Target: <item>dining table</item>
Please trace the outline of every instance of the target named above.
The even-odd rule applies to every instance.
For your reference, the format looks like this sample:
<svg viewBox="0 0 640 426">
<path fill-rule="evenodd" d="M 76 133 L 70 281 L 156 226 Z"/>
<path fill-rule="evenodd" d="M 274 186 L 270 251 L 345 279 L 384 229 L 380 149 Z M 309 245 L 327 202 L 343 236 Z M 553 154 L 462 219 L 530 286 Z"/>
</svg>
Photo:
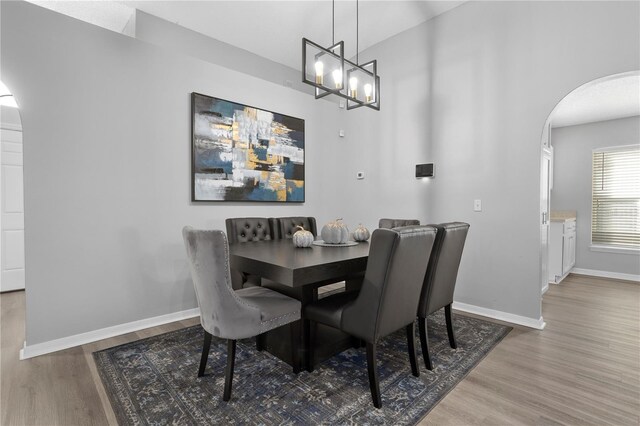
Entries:
<svg viewBox="0 0 640 426">
<path fill-rule="evenodd" d="M 369 243 L 365 242 L 349 245 L 322 246 L 316 245 L 305 248 L 295 247 L 291 239 L 283 239 L 245 243 L 235 243 L 230 245 L 230 267 L 241 272 L 260 276 L 263 286 L 283 293 L 300 301 L 302 306 L 302 319 L 268 332 L 258 337 L 257 347 L 265 350 L 292 366 L 295 374 L 305 369 L 312 370 L 306 345 L 308 338 L 305 334 L 303 324 L 305 306 L 317 300 L 319 287 L 343 281 L 347 291 L 358 289 L 361 285 L 369 253 Z M 319 324 L 315 334 L 314 363 L 319 363 L 348 348 L 360 344 L 357 340 L 336 329 Z"/>
</svg>

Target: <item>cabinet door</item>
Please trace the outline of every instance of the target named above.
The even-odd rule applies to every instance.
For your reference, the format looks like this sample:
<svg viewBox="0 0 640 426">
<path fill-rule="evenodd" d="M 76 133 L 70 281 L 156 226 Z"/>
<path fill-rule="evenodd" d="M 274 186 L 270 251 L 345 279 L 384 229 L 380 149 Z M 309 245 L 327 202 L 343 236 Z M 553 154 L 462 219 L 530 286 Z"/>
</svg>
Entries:
<svg viewBox="0 0 640 426">
<path fill-rule="evenodd" d="M 576 260 L 576 234 L 574 231 L 571 235 L 570 239 L 569 258 L 569 268 L 573 268 L 575 266 Z"/>
<path fill-rule="evenodd" d="M 559 279 L 563 275 L 562 271 L 563 267 L 562 261 L 563 255 L 563 225 L 558 222 L 551 222 L 550 231 L 548 266 L 548 278 L 549 282 L 557 284 Z"/>
<path fill-rule="evenodd" d="M 575 263 L 575 233 L 568 233 L 563 238 L 563 248 L 562 271 L 563 275 L 567 273 L 571 269 Z"/>
</svg>

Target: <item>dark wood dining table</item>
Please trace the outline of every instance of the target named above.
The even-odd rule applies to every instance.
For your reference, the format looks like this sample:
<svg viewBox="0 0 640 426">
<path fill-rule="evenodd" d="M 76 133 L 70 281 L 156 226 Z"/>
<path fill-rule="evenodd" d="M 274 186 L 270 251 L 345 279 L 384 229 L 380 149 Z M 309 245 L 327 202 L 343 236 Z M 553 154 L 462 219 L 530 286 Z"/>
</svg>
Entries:
<svg viewBox="0 0 640 426">
<path fill-rule="evenodd" d="M 318 299 L 318 287 L 345 280 L 347 290 L 359 287 L 366 267 L 369 251 L 369 242 L 361 242 L 356 245 L 328 247 L 314 245 L 309 248 L 296 248 L 290 239 L 245 243 L 230 244 L 230 264 L 233 269 L 262 277 L 262 285 L 273 289 L 301 301 L 303 312 L 305 306 Z M 293 367 L 296 374 L 304 368 L 310 369 L 302 320 L 261 335 L 259 345 Z M 338 330 L 320 325 L 317 332 L 314 360 L 319 363 L 354 344 L 354 339 Z"/>
</svg>

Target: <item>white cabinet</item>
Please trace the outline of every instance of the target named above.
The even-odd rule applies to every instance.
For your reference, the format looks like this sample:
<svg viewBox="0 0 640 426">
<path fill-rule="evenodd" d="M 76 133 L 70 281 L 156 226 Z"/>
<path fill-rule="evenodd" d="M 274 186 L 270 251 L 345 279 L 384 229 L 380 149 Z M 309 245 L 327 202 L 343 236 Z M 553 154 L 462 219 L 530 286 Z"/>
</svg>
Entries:
<svg viewBox="0 0 640 426">
<path fill-rule="evenodd" d="M 567 217 L 554 218 L 552 213 L 551 227 L 550 231 L 549 248 L 548 277 L 550 283 L 560 283 L 569 273 L 575 264 L 576 238 L 576 221 L 575 217 L 565 218 Z"/>
</svg>

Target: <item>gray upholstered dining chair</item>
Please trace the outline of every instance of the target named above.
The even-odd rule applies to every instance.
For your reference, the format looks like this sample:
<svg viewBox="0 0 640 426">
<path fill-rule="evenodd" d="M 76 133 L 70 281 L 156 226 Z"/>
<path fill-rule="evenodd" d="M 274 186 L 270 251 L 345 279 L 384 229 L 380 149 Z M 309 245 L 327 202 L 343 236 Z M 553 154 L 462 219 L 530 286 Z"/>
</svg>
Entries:
<svg viewBox="0 0 640 426">
<path fill-rule="evenodd" d="M 376 344 L 384 337 L 402 328 L 406 330 L 411 368 L 413 376 L 420 376 L 416 361 L 414 321 L 427 264 L 437 230 L 428 226 L 416 226 L 395 229 L 376 229 L 372 235 L 368 262 L 362 287 L 359 292 L 353 291 L 332 295 L 306 306 L 304 312 L 304 326 L 307 337 L 309 358 L 308 370 L 313 371 L 316 322 L 333 327 L 362 340 L 366 343 L 367 362 L 370 388 L 374 406 L 380 409 L 381 399 L 376 361 Z"/>
<path fill-rule="evenodd" d="M 444 307 L 448 335 L 450 346 L 455 349 L 457 348 L 453 329 L 451 309 L 457 276 L 464 246 L 470 225 L 462 222 L 451 222 L 432 226 L 436 227 L 438 231 L 425 276 L 418 311 L 418 319 L 421 344 L 424 361 L 427 369 L 432 370 L 432 364 L 429 353 L 427 329 L 427 316 Z"/>
<path fill-rule="evenodd" d="M 204 340 L 198 377 L 203 377 L 206 367 L 212 336 L 227 339 L 227 360 L 223 400 L 228 401 L 231 395 L 231 391 L 237 340 L 253 337 L 301 318 L 301 303 L 294 299 L 263 287 L 250 287 L 237 290 L 233 290 L 230 279 L 229 250 L 227 239 L 223 231 L 217 230 L 197 230 L 187 226 L 182 231 L 200 312 L 200 319 L 204 332 Z"/>
<path fill-rule="evenodd" d="M 298 230 L 298 226 L 302 226 L 305 230 L 310 231 L 315 238 L 317 234 L 316 218 L 312 217 L 280 217 L 271 219 L 275 235 L 280 239 L 291 239 L 294 233 Z"/>
<path fill-rule="evenodd" d="M 270 219 L 261 217 L 245 217 L 241 218 L 228 218 L 225 222 L 228 240 L 230 244 L 254 242 L 277 239 L 275 230 L 272 226 L 272 222 Z M 232 269 L 232 274 L 231 278 L 234 289 L 238 289 L 253 286 L 261 286 L 261 278 L 258 276 L 237 271 Z"/>
<path fill-rule="evenodd" d="M 415 219 L 397 219 L 383 218 L 379 220 L 379 228 L 390 229 L 398 227 L 408 226 L 415 225 L 420 225 L 420 221 Z"/>
</svg>

